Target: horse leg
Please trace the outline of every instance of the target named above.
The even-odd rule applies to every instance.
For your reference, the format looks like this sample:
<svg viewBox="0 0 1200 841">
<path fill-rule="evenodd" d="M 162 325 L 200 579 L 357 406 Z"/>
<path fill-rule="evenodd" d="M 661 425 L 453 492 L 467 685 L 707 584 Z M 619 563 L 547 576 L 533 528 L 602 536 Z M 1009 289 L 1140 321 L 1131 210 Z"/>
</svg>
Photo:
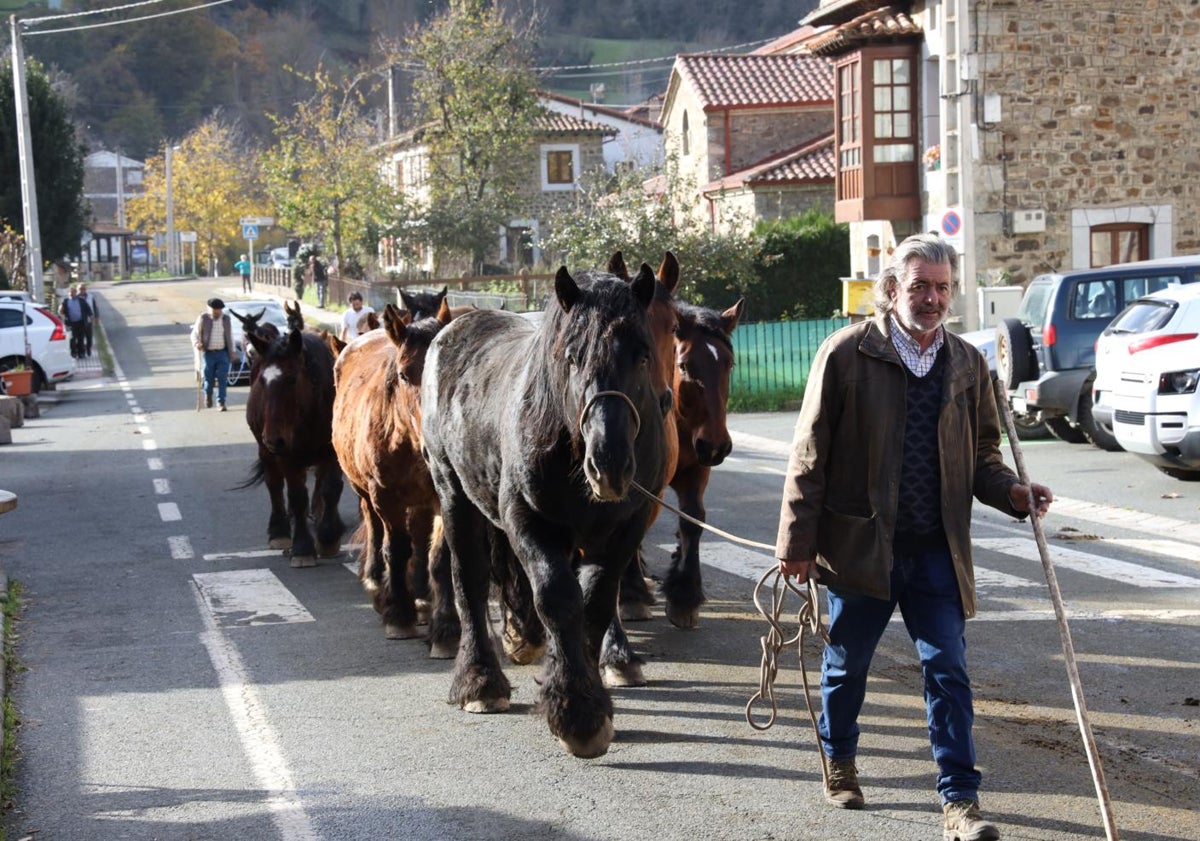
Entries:
<svg viewBox="0 0 1200 841">
<path fill-rule="evenodd" d="M 406 571 L 412 552 L 411 540 L 403 525 L 403 514 L 400 523 L 394 525 L 384 519 L 383 560 L 385 570 L 382 587 L 375 595 L 375 608 L 380 613 L 385 629 L 386 639 L 410 639 L 419 636 L 416 626 L 416 609 L 412 595 L 408 588 Z"/>
<path fill-rule="evenodd" d="M 504 652 L 511 662 L 521 665 L 533 663 L 543 655 L 546 649 L 546 631 L 537 613 L 528 577 L 515 556 L 505 535 L 497 529 L 492 545 L 493 578 L 498 584 L 504 624 L 502 643 Z"/>
<path fill-rule="evenodd" d="M 336 557 L 340 551 L 342 537 L 345 531 L 345 525 L 340 515 L 339 504 L 344 485 L 341 470 L 335 459 L 332 463 L 326 462 L 318 467 L 314 487 L 314 495 L 319 502 L 319 514 L 316 525 L 316 544 L 319 557 L 326 558 Z"/>
<path fill-rule="evenodd" d="M 644 660 L 635 653 L 622 625 L 621 618 L 610 603 L 608 612 L 609 620 L 599 646 L 599 664 L 605 685 L 610 687 L 619 686 L 644 686 L 647 682 L 643 672 Z M 589 628 L 591 628 L 592 614 L 596 615 L 595 623 L 604 619 L 603 605 L 598 601 L 604 597 L 604 591 L 598 587 L 591 593 L 585 584 L 584 589 L 585 600 L 588 606 Z M 615 550 L 627 552 L 624 556 L 629 559 L 621 576 L 619 587 L 623 588 L 632 568 L 640 579 L 641 572 L 638 560 L 639 546 L 626 545 Z"/>
<path fill-rule="evenodd" d="M 294 568 L 312 567 L 316 565 L 315 546 L 308 524 L 309 493 L 307 487 L 307 471 L 302 468 L 288 471 L 286 478 L 288 506 L 292 527 L 292 546 L 290 566 Z"/>
<path fill-rule="evenodd" d="M 383 524 L 365 492 L 360 492 L 360 512 L 365 528 L 365 537 L 364 544 L 359 556 L 359 567 L 358 576 L 367 592 L 373 594 L 379 590 L 384 573 L 382 561 L 382 546 Z"/>
<path fill-rule="evenodd" d="M 503 672 L 491 641 L 488 614 L 488 594 L 490 583 L 488 567 L 489 550 L 487 536 L 490 524 L 466 497 L 455 477 L 448 477 L 456 487 L 450 494 L 441 493 L 444 535 L 451 552 L 452 578 L 456 605 L 461 623 L 461 634 L 450 691 L 450 701 L 467 711 L 477 713 L 500 712 L 508 709 L 512 688 Z"/>
<path fill-rule="evenodd" d="M 541 677 L 538 709 L 546 717 L 550 730 L 571 754 L 587 759 L 605 754 L 613 736 L 613 704 L 599 674 L 598 655 L 603 636 L 616 608 L 617 575 L 599 575 L 595 559 L 584 558 L 577 580 L 570 564 L 573 552 L 564 531 L 541 524 L 530 511 L 506 512 L 506 521 L 522 523 L 523 529 L 510 532 L 513 546 L 526 571 L 537 608 L 550 640 L 545 669 Z M 607 611 L 597 609 L 607 598 Z M 589 601 L 584 601 L 584 592 L 589 593 Z"/>
<path fill-rule="evenodd" d="M 643 555 L 640 546 L 633 560 L 626 568 L 621 579 L 619 594 L 619 619 L 625 621 L 647 621 L 651 619 L 650 606 L 657 603 L 646 579 Z"/>
<path fill-rule="evenodd" d="M 451 659 L 458 647 L 462 632 L 458 614 L 455 608 L 451 550 L 441 527 L 436 525 L 429 551 L 429 576 L 432 583 L 428 638 L 430 649 L 429 656 L 434 659 Z"/>
<path fill-rule="evenodd" d="M 264 482 L 267 488 L 270 500 L 270 513 L 268 525 L 268 547 L 272 549 L 289 550 L 292 546 L 290 518 L 284 496 L 285 477 L 271 458 L 262 461 L 264 468 Z"/>
<path fill-rule="evenodd" d="M 661 586 L 666 599 L 666 616 L 674 626 L 686 629 L 698 627 L 699 608 L 706 600 L 702 587 L 699 554 L 701 528 L 681 518 L 679 525 L 679 542 L 667 575 Z M 694 465 L 676 475 L 670 484 L 677 494 L 681 511 L 702 522 L 707 518 L 702 498 L 711 473 L 711 467 Z"/>
<path fill-rule="evenodd" d="M 409 508 L 406 514 L 406 528 L 412 542 L 412 554 L 406 571 L 408 586 L 414 597 L 416 604 L 418 625 L 428 622 L 431 608 L 430 569 L 434 562 L 431 552 L 431 539 L 434 516 L 432 509 L 425 506 Z"/>
</svg>

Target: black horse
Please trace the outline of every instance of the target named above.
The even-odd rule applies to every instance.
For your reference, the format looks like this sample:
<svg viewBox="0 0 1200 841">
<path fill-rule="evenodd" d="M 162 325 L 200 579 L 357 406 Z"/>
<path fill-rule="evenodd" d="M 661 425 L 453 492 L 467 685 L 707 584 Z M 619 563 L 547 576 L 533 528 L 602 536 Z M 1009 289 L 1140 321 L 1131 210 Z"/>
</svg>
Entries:
<svg viewBox="0 0 1200 841">
<path fill-rule="evenodd" d="M 597 660 L 601 643 L 615 612 L 619 577 L 636 551 L 650 518 L 651 503 L 631 487 L 659 488 L 664 480 L 664 426 L 659 398 L 651 382 L 652 341 L 646 313 L 656 287 L 653 273 L 645 264 L 631 284 L 604 272 L 585 272 L 577 282 L 563 267 L 555 278 L 555 297 L 539 327 L 511 313 L 479 309 L 456 319 L 435 338 L 427 358 L 421 396 L 423 442 L 433 481 L 441 502 L 445 534 L 453 553 L 454 581 L 462 628 L 450 699 L 472 713 L 506 710 L 511 690 L 489 638 L 487 598 L 493 556 L 515 555 L 525 573 L 549 646 L 538 702 L 552 732 L 573 755 L 590 757 L 605 753 L 612 738 L 612 701 L 602 682 Z"/>
<path fill-rule="evenodd" d="M 437 316 L 441 304 L 445 299 L 448 292 L 448 287 L 444 285 L 440 292 L 419 291 L 411 292 L 404 289 L 400 289 L 400 296 L 403 307 L 409 314 L 413 322 L 426 318 Z"/>
<path fill-rule="evenodd" d="M 303 324 L 299 304 L 288 310 L 290 330 L 271 339 L 259 329 L 244 334 L 256 352 L 246 410 L 247 423 L 258 444 L 258 459 L 244 488 L 265 481 L 270 497 L 271 511 L 268 523 L 268 546 L 290 551 L 292 567 L 314 566 L 318 555 L 331 558 L 338 553 L 345 528 L 337 507 L 343 488 L 342 474 L 332 443 L 332 416 L 334 397 L 334 356 L 319 336 L 296 327 Z M 308 526 L 309 502 L 307 475 L 311 468 L 315 473 L 313 513 L 316 520 L 316 544 Z"/>
</svg>

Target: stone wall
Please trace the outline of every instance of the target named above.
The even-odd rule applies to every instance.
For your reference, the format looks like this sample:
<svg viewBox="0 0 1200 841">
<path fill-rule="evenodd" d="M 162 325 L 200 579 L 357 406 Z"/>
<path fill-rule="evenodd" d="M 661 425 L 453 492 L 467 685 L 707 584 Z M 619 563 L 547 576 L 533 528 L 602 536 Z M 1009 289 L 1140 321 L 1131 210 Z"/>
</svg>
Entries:
<svg viewBox="0 0 1200 841">
<path fill-rule="evenodd" d="M 834 123 L 832 105 L 817 108 L 754 110 L 735 110 L 728 112 L 729 130 L 730 162 L 732 171 L 743 169 L 781 152 L 798 147 L 805 143 L 830 132 Z M 719 144 L 722 149 L 721 157 L 714 161 L 716 172 L 712 179 L 726 176 L 724 154 L 726 113 L 714 112 L 709 115 L 710 147 Z"/>
<path fill-rule="evenodd" d="M 1097 221 L 1152 220 L 1156 227 L 1170 226 L 1169 236 L 1161 239 L 1175 255 L 1200 252 L 1200 154 L 1196 140 L 1200 107 L 1200 5 L 1190 0 L 1146 0 L 1130 4 L 1097 4 L 1089 0 L 1041 0 L 1037 3 L 995 0 L 977 4 L 979 95 L 1000 94 L 1001 119 L 979 132 L 981 154 L 975 168 L 976 251 L 978 271 L 1007 269 L 1018 283 L 1044 271 L 1067 269 L 1088 257 L 1080 229 L 1072 230 L 1072 215 Z M 1044 209 L 1046 232 L 1013 235 L 1005 230 L 1003 211 Z"/>
</svg>

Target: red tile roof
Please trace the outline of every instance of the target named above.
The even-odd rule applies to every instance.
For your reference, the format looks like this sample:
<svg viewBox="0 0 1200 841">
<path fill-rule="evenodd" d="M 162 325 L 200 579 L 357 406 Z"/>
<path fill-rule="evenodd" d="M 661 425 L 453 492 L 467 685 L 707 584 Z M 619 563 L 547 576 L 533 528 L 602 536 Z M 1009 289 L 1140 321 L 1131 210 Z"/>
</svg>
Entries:
<svg viewBox="0 0 1200 841">
<path fill-rule="evenodd" d="M 769 55 L 750 54 L 746 55 L 677 55 L 674 71 L 691 84 L 706 110 L 724 108 L 818 104 L 831 103 L 833 98 L 833 69 L 827 60 L 804 55 L 788 54 Z"/>
<path fill-rule="evenodd" d="M 778 154 L 708 184 L 702 190 L 705 194 L 719 190 L 746 187 L 793 184 L 817 184 L 833 181 L 835 174 L 834 135 L 830 133 Z"/>
<path fill-rule="evenodd" d="M 868 12 L 809 40 L 806 45 L 815 55 L 829 55 L 847 51 L 865 42 L 874 42 L 884 39 L 919 35 L 924 31 L 909 15 L 894 8 L 889 7 Z"/>
<path fill-rule="evenodd" d="M 549 133 L 585 133 L 609 135 L 616 135 L 620 132 L 615 128 L 571 115 L 563 114 L 543 109 L 534 122 L 537 131 Z"/>
<path fill-rule="evenodd" d="M 818 26 L 843 23 L 859 16 L 864 13 L 890 4 L 890 0 L 822 0 L 817 8 L 808 14 L 800 21 L 801 25 Z"/>
<path fill-rule="evenodd" d="M 570 97 L 550 91 L 541 89 L 534 91 L 539 97 L 556 101 L 579 109 L 585 112 L 589 111 L 595 114 L 599 114 L 639 124 L 649 128 L 662 129 L 658 123 L 633 113 L 631 109 L 617 108 L 597 103 L 588 103 L 576 98 Z"/>
</svg>

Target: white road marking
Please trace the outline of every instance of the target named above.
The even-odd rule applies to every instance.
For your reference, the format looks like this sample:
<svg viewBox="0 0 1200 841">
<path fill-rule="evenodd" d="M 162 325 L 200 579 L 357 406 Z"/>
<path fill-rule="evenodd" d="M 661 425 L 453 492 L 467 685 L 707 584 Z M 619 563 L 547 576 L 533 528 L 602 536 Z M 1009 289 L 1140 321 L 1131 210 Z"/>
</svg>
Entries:
<svg viewBox="0 0 1200 841">
<path fill-rule="evenodd" d="M 153 482 L 156 494 L 163 495 L 167 495 L 171 493 L 170 483 L 168 479 L 160 478 L 154 478 Z"/>
<path fill-rule="evenodd" d="M 230 627 L 272 624 L 284 624 L 315 621 L 312 616 L 270 569 L 246 569 L 219 572 L 195 573 L 193 577 L 217 626 Z"/>
<path fill-rule="evenodd" d="M 161 520 L 164 522 L 180 521 L 182 518 L 181 513 L 177 504 L 172 502 L 166 503 L 159 503 L 158 508 Z"/>
<path fill-rule="evenodd" d="M 1151 567 L 1119 560 L 1056 545 L 1050 545 L 1050 557 L 1055 567 L 1068 569 L 1140 588 L 1200 588 L 1200 579 L 1160 570 Z M 978 547 L 1040 563 L 1040 553 L 1034 539 L 1010 538 L 974 538 L 973 543 Z"/>
<path fill-rule="evenodd" d="M 158 449 L 157 444 L 155 440 L 148 438 L 142 440 L 143 449 L 147 451 L 154 451 Z"/>
<path fill-rule="evenodd" d="M 152 434 L 152 431 L 150 427 L 146 425 L 142 425 L 137 427 L 139 434 L 148 435 Z"/>
<path fill-rule="evenodd" d="M 210 553 L 202 556 L 203 560 L 208 561 L 212 561 L 242 559 L 254 559 L 268 557 L 279 557 L 283 553 L 278 549 L 265 549 L 263 550 L 253 550 L 237 552 L 217 553 Z"/>
<path fill-rule="evenodd" d="M 168 538 L 171 555 L 173 560 L 187 560 L 194 557 L 194 552 L 190 543 L 189 536 L 173 536 Z"/>
<path fill-rule="evenodd" d="M 1150 534 L 1163 535 L 1200 542 L 1200 523 L 1107 505 L 1057 497 L 1051 507 L 1051 513 L 1114 527 L 1128 528 Z"/>
<path fill-rule="evenodd" d="M 1028 588 L 1041 586 L 1039 582 L 981 567 L 977 565 L 974 568 L 976 585 L 981 592 L 993 589 Z"/>
<path fill-rule="evenodd" d="M 296 786 L 265 707 L 259 698 L 251 678 L 235 646 L 221 631 L 206 604 L 202 585 L 197 581 L 196 602 L 205 626 L 201 638 L 216 672 L 219 685 L 247 759 L 262 789 L 272 793 L 265 801 L 283 841 L 318 841 L 318 837 L 296 791 Z"/>
<path fill-rule="evenodd" d="M 152 471 L 160 471 L 164 470 L 164 464 L 161 458 L 154 457 L 147 458 L 148 469 Z"/>
</svg>

